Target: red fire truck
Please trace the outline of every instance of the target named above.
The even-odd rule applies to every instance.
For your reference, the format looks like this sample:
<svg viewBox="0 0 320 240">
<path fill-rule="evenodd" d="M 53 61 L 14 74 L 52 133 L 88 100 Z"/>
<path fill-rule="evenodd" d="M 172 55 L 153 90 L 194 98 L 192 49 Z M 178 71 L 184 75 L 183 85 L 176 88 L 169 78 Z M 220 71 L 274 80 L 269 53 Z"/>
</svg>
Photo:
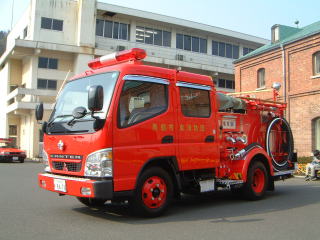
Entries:
<svg viewBox="0 0 320 240">
<path fill-rule="evenodd" d="M 14 141 L 12 138 L 0 138 L 0 162 L 9 162 L 18 161 L 22 163 L 23 163 L 26 157 L 26 155 L 25 151 L 21 150 L 17 147 L 15 146 Z"/>
<path fill-rule="evenodd" d="M 65 85 L 58 97 L 54 109 L 48 122 L 42 122 L 42 129 L 44 133 L 44 143 L 43 160 L 45 164 L 45 172 L 38 175 L 38 182 L 41 188 L 64 195 L 76 196 L 79 201 L 89 206 L 103 205 L 107 200 L 118 201 L 128 200 L 131 207 L 136 213 L 147 216 L 158 216 L 165 211 L 173 198 L 179 197 L 181 193 L 198 193 L 229 189 L 253 200 L 261 199 L 267 190 L 274 190 L 274 181 L 291 177 L 295 167 L 296 157 L 293 148 L 293 137 L 288 123 L 283 117 L 286 104 L 249 98 L 235 98 L 216 91 L 211 77 L 177 70 L 144 65 L 142 61 L 146 56 L 146 51 L 136 48 L 96 58 L 88 64 L 91 69 L 70 79 Z M 38 121 L 43 117 L 43 105 L 39 104 L 36 109 L 36 117 Z"/>
</svg>

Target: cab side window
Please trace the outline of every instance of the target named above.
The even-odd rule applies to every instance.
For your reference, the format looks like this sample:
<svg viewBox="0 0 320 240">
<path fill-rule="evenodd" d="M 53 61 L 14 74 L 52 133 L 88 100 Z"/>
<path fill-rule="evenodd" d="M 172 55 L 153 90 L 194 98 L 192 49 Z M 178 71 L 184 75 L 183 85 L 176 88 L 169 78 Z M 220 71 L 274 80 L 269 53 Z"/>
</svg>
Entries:
<svg viewBox="0 0 320 240">
<path fill-rule="evenodd" d="M 168 102 L 167 85 L 156 83 L 141 81 L 126 81 L 122 90 L 119 106 L 119 116 L 119 127 L 124 128 L 135 124 L 151 118 L 160 114 L 166 111 L 168 106 Z"/>
<path fill-rule="evenodd" d="M 189 117 L 198 117 L 205 118 L 210 117 L 211 112 L 210 103 L 209 91 L 208 90 L 204 90 L 192 88 L 184 87 L 180 87 L 180 97 L 181 109 L 184 116 Z"/>
</svg>

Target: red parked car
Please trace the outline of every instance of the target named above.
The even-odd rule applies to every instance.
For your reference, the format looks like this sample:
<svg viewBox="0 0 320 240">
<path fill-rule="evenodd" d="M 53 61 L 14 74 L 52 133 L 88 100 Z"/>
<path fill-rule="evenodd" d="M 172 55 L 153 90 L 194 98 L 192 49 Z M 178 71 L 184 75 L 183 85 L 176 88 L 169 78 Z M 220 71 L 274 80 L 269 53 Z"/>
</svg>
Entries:
<svg viewBox="0 0 320 240">
<path fill-rule="evenodd" d="M 17 147 L 15 145 L 13 142 L 13 139 L 7 138 L 0 138 L 0 162 L 9 162 L 18 161 L 21 163 L 23 163 L 26 157 L 26 155 L 25 151 L 21 150 Z"/>
</svg>

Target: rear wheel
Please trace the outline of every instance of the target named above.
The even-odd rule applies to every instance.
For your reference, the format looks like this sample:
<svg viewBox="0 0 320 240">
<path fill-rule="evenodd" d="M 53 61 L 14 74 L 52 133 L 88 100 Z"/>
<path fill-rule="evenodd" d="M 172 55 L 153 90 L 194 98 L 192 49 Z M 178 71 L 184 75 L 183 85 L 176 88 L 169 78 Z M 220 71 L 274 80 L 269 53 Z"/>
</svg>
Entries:
<svg viewBox="0 0 320 240">
<path fill-rule="evenodd" d="M 173 186 L 171 178 L 167 172 L 161 168 L 157 167 L 153 167 L 146 170 L 141 176 L 138 181 L 134 196 L 129 201 L 132 211 L 137 215 L 149 217 L 155 217 L 163 214 L 168 207 L 172 198 L 173 194 Z"/>
<path fill-rule="evenodd" d="M 26 159 L 22 158 L 20 159 L 20 163 L 24 163 L 24 160 Z"/>
<path fill-rule="evenodd" d="M 251 200 L 258 200 L 263 198 L 268 187 L 269 177 L 265 166 L 262 162 L 256 161 L 257 162 L 253 162 L 249 168 L 247 177 L 247 181 L 244 186 L 243 189 L 243 193 L 245 198 Z"/>
<path fill-rule="evenodd" d="M 106 201 L 107 200 L 93 198 L 77 197 L 78 200 L 85 205 L 89 207 L 99 207 L 104 206 L 104 205 Z"/>
</svg>

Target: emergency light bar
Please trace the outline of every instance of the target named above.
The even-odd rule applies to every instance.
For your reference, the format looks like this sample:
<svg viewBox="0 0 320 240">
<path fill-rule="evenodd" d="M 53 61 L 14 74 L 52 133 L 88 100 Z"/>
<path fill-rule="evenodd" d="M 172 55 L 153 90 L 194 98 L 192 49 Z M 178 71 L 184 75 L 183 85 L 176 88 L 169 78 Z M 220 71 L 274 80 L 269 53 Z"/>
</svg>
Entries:
<svg viewBox="0 0 320 240">
<path fill-rule="evenodd" d="M 141 60 L 145 58 L 146 56 L 146 51 L 142 49 L 138 48 L 133 48 L 131 49 L 113 53 L 111 54 L 105 55 L 99 58 L 97 58 L 89 62 L 88 65 L 91 69 L 97 69 L 102 67 L 114 65 L 121 62 L 133 60 Z"/>
</svg>

